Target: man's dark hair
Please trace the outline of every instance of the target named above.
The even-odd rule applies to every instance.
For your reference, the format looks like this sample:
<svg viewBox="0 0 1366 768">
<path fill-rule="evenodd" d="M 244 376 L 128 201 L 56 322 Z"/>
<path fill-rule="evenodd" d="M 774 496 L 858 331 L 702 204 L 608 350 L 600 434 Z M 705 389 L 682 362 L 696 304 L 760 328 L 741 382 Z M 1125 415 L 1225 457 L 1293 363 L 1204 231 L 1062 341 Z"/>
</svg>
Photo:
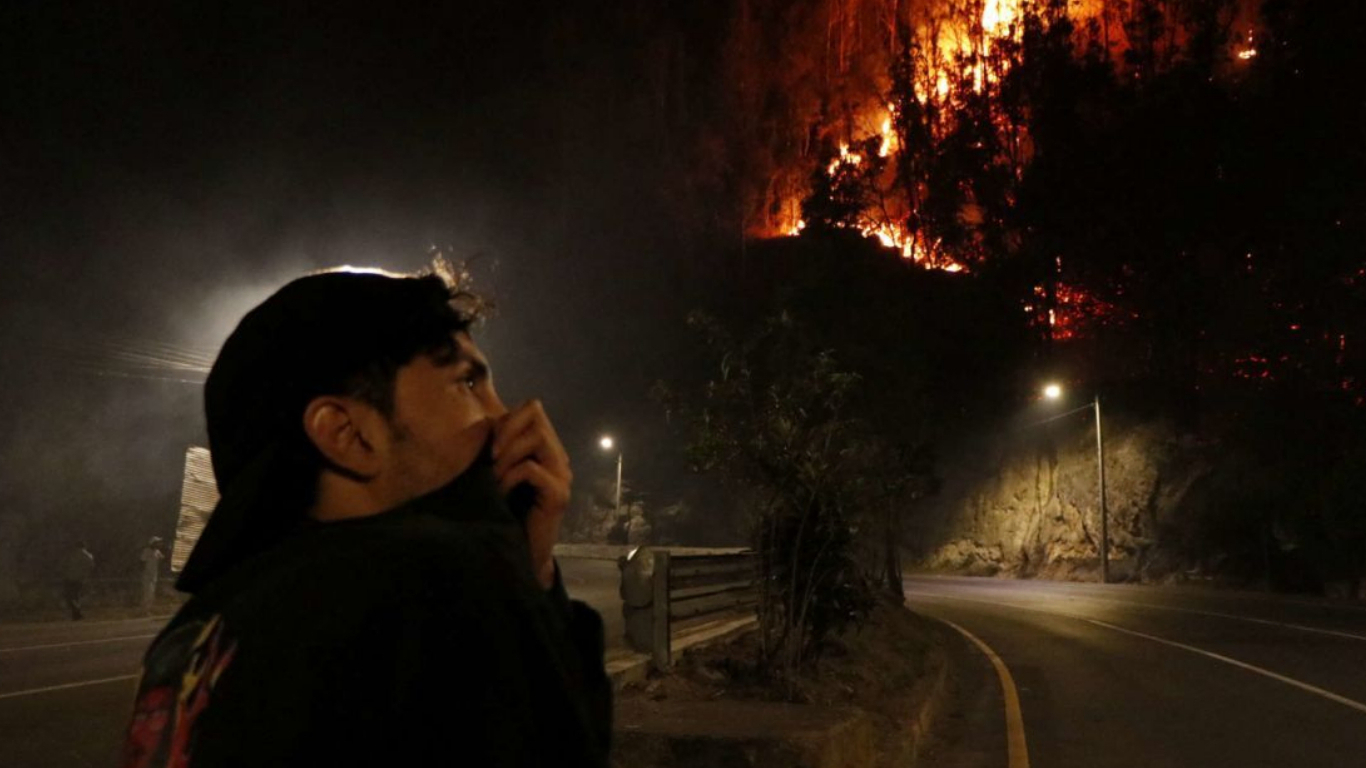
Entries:
<svg viewBox="0 0 1366 768">
<path fill-rule="evenodd" d="M 246 315 L 224 344 L 205 384 L 205 409 L 213 470 L 222 496 L 182 576 L 181 588 L 190 592 L 226 565 L 292 528 L 314 502 L 319 472 L 330 465 L 303 432 L 303 412 L 310 400 L 323 395 L 357 396 L 388 417 L 393 415 L 395 380 L 398 370 L 421 354 L 437 354 L 454 347 L 453 335 L 466 331 L 487 311 L 487 304 L 464 288 L 468 278 L 438 261 L 431 271 L 413 276 L 343 269 L 314 274 L 292 281 Z"/>
<path fill-rule="evenodd" d="M 456 353 L 455 334 L 466 333 L 482 316 L 486 307 L 475 294 L 461 288 L 458 280 L 447 273 L 438 271 L 417 276 L 397 278 L 411 282 L 409 294 L 410 305 L 404 309 L 392 308 L 396 322 L 380 344 L 369 349 L 369 359 L 357 360 L 354 370 L 338 370 L 332 382 L 320 382 L 320 387 L 295 406 L 294 413 L 300 416 L 310 400 L 321 395 L 338 395 L 355 397 L 374 407 L 389 420 L 394 414 L 394 391 L 398 371 L 421 355 L 436 356 Z M 331 463 L 316 448 L 303 431 L 301 420 L 296 417 L 298 449 L 311 457 L 315 463 L 308 474 L 310 482 L 315 482 L 319 472 L 326 468 L 351 477 L 349 470 Z M 311 506 L 314 500 L 311 491 L 304 506 Z"/>
<path fill-rule="evenodd" d="M 455 334 L 468 332 L 478 318 L 478 300 L 470 293 L 448 284 L 435 274 L 418 277 L 419 284 L 414 296 L 424 299 L 415 305 L 407 330 L 390 338 L 387 346 L 373 350 L 374 356 L 340 382 L 335 391 L 318 392 L 314 396 L 322 394 L 336 394 L 356 397 L 373 406 L 387 417 L 392 416 L 394 407 L 394 386 L 398 370 L 421 355 L 435 356 L 456 351 Z"/>
<path fill-rule="evenodd" d="M 311 459 L 306 476 L 307 487 L 299 500 L 305 508 L 314 502 L 318 473 L 327 468 L 350 477 L 349 470 L 332 464 L 321 454 L 304 433 L 301 416 L 309 401 L 324 394 L 356 397 L 374 407 L 388 419 L 394 414 L 394 389 L 398 371 L 421 355 L 435 356 L 456 351 L 454 335 L 468 331 L 483 315 L 486 307 L 475 294 L 461 287 L 462 279 L 449 268 L 439 263 L 431 272 L 408 276 L 360 273 L 371 279 L 388 280 L 394 290 L 382 299 L 376 290 L 376 299 L 381 302 L 370 319 L 382 332 L 373 335 L 371 343 L 358 342 L 357 348 L 363 352 L 351 358 L 351 365 L 334 367 L 330 376 L 318 380 L 316 386 L 299 392 L 299 397 L 289 407 L 294 415 L 292 443 L 295 449 Z"/>
</svg>

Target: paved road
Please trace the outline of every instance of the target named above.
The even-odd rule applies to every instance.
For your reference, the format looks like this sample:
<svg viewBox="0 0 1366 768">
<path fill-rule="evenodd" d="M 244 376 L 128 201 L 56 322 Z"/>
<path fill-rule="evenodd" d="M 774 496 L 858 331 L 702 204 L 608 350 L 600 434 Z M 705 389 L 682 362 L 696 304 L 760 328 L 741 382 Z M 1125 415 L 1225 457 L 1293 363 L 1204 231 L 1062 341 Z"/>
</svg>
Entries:
<svg viewBox="0 0 1366 768">
<path fill-rule="evenodd" d="M 1366 605 L 1179 589 L 919 577 L 907 579 L 908 601 L 916 611 L 953 622 L 981 640 L 1003 662 L 1017 688 L 1029 765 L 1085 768 L 1219 766 L 1366 766 Z M 0 626 L 0 768 L 107 766 L 115 764 L 139 658 L 159 620 Z M 995 669 L 976 646 L 965 640 L 952 644 L 959 667 L 957 712 L 929 764 L 946 768 L 1003 768 L 1008 765 L 1002 689 Z M 620 642 L 620 614 L 614 562 L 575 559 L 561 563 L 571 593 L 596 605 L 609 623 L 609 641 Z"/>
<path fill-rule="evenodd" d="M 1353 768 L 1366 765 L 1366 605 L 1192 589 L 953 578 L 907 578 L 908 604 L 921 613 L 956 624 L 980 640 L 1001 659 L 1017 690 L 1029 765 L 1068 768 L 1237 766 Z M 952 645 L 961 670 L 956 687 L 959 699 L 942 743 L 928 763 L 949 768 L 1002 768 L 1008 765 L 1006 707 L 999 675 L 984 652 L 966 638 Z"/>
<path fill-rule="evenodd" d="M 165 619 L 0 626 L 0 767 L 21 768 L 32 766 L 110 766 L 116 762 L 141 655 Z"/>
<path fill-rule="evenodd" d="M 109 767 L 117 764 L 141 656 L 165 618 L 124 621 L 61 622 L 23 625 L 0 625 L 0 768 L 60 768 Z M 614 561 L 561 559 L 561 569 L 569 594 L 596 607 L 605 619 L 609 651 L 623 642 L 617 566 Z"/>
<path fill-rule="evenodd" d="M 560 557 L 558 561 L 560 566 L 562 579 L 571 597 L 585 602 L 594 607 L 603 619 L 605 636 L 609 654 L 616 649 L 625 649 L 624 623 L 620 593 L 620 571 L 615 560 L 566 558 Z"/>
</svg>

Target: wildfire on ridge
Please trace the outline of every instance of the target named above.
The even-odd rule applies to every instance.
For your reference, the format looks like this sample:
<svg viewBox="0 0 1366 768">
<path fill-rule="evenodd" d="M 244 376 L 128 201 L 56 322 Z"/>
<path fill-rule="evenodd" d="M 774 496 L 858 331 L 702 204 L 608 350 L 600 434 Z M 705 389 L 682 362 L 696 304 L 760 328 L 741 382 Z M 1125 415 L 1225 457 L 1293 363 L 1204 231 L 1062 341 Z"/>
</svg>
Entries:
<svg viewBox="0 0 1366 768">
<path fill-rule="evenodd" d="M 965 266 L 944 253 L 937 246 L 909 233 L 901 225 L 888 221 L 875 221 L 867 217 L 860 217 L 851 228 L 859 232 L 863 237 L 876 240 L 885 248 L 896 250 L 902 258 L 927 268 L 953 273 L 966 271 Z M 832 159 L 826 168 L 826 175 L 834 179 L 844 168 L 858 168 L 865 162 L 863 155 L 852 150 L 846 142 L 838 147 L 838 156 Z M 897 138 L 892 126 L 894 112 L 888 104 L 889 115 L 881 121 L 881 132 L 878 156 L 884 158 L 893 153 L 897 145 Z M 784 233 L 790 236 L 797 236 L 807 228 L 807 221 L 799 219 Z"/>
<path fill-rule="evenodd" d="M 878 202 L 836 226 L 854 230 L 922 267 L 962 273 L 978 254 L 949 253 L 938 238 L 918 227 L 917 202 L 906 198 L 892 179 L 905 139 L 897 133 L 897 101 L 890 93 L 891 83 L 884 79 L 877 86 L 880 96 L 845 94 L 843 120 L 824 122 L 823 130 L 839 132 L 830 141 L 839 152 L 825 161 L 824 175 L 831 180 L 856 171 L 871 179 Z M 906 15 L 922 52 L 907 97 L 941 115 L 951 115 L 956 103 L 999 87 L 1014 66 L 1013 58 L 994 55 L 1022 41 L 1029 4 L 1023 0 L 982 0 L 929 16 Z M 1086 41 L 1101 42 L 1119 67 L 1132 44 L 1120 11 L 1104 0 L 1069 0 L 1065 12 L 1075 26 L 1079 49 Z M 779 192 L 761 231 L 793 237 L 810 229 L 809 215 L 803 211 L 803 202 L 811 190 L 799 181 Z M 1051 305 L 1053 338 L 1074 338 L 1079 322 L 1104 322 L 1105 310 L 1087 318 L 1090 301 L 1056 294 Z M 1257 57 L 1254 0 L 1239 0 L 1240 10 L 1231 22 L 1247 33 L 1237 35 L 1228 54 L 1236 61 L 1248 62 Z M 1022 125 L 1000 125 L 1001 132 L 1013 132 L 1007 143 L 1020 153 L 1009 162 L 1028 163 L 1031 143 Z M 970 201 L 961 212 L 962 221 L 971 229 L 974 205 Z M 883 52 L 890 74 L 896 36 Z M 893 15 L 901 13 L 901 4 L 888 1 L 883 3 Z M 826 27 L 835 30 L 847 20 L 843 15 Z M 942 124 L 931 130 L 947 130 Z M 843 69 L 831 76 L 837 80 Z"/>
<path fill-rule="evenodd" d="M 927 80 L 934 83 L 932 95 L 920 82 L 915 84 L 915 97 L 923 103 L 948 101 L 954 94 L 954 78 L 951 63 L 971 51 L 975 41 L 987 52 L 995 43 L 1018 36 L 1022 0 L 985 0 L 976 24 L 951 25 L 941 30 L 937 43 L 943 53 L 938 64 L 929 73 Z M 852 226 L 866 238 L 875 239 L 884 247 L 897 250 L 901 257 L 924 267 L 949 272 L 965 272 L 966 268 L 962 261 L 943 251 L 937 242 L 929 242 L 922 233 L 909 232 L 903 224 L 886 215 L 879 219 L 864 215 Z M 895 128 L 896 106 L 887 102 L 884 113 L 871 120 L 860 121 L 863 125 L 877 125 L 878 158 L 890 158 L 901 148 Z M 824 171 L 832 179 L 844 168 L 859 168 L 866 158 L 850 149 L 850 140 L 839 144 L 838 155 L 830 160 Z M 990 83 L 995 83 L 1001 73 L 989 72 L 982 61 L 977 61 L 967 74 L 970 89 L 979 94 Z M 806 229 L 807 221 L 794 216 L 782 230 L 787 236 L 796 236 Z M 787 210 L 795 210 L 797 206 L 786 205 Z"/>
</svg>

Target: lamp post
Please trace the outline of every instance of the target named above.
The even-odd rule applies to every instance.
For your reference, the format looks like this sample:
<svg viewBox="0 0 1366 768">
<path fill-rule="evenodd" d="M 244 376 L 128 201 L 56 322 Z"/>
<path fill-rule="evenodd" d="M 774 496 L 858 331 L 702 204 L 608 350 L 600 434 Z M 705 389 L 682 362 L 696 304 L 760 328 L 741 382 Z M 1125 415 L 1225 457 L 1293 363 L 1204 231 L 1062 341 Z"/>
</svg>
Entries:
<svg viewBox="0 0 1366 768">
<path fill-rule="evenodd" d="M 623 453 L 619 448 L 617 454 L 616 480 L 615 491 L 615 513 L 619 518 L 620 512 L 622 483 Z M 601 448 L 605 451 L 612 451 L 616 443 L 611 436 L 603 436 L 599 442 Z"/>
<path fill-rule="evenodd" d="M 1100 397 L 1096 395 L 1091 406 L 1094 412 L 1096 440 L 1099 502 L 1101 525 L 1100 547 L 1101 561 L 1101 583 L 1109 583 L 1108 512 L 1106 498 L 1106 488 L 1103 435 Z M 1063 391 L 1059 384 L 1048 384 L 1043 391 L 1045 398 L 1054 401 L 1061 399 Z M 1068 415 L 1063 413 L 1055 419 Z"/>
</svg>

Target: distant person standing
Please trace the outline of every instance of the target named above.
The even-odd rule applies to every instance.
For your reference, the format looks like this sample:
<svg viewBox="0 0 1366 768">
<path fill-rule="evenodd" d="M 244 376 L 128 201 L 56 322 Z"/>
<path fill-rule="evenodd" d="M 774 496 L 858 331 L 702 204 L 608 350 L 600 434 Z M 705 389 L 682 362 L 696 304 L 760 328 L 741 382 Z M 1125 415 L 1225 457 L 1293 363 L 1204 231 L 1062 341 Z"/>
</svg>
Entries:
<svg viewBox="0 0 1366 768">
<path fill-rule="evenodd" d="M 143 564 L 141 601 L 140 605 L 144 613 L 150 614 L 155 601 L 157 587 L 160 571 L 160 564 L 164 558 L 160 546 L 162 541 L 160 537 L 153 536 L 142 550 L 140 556 L 140 560 Z"/>
<path fill-rule="evenodd" d="M 84 618 L 81 606 L 87 583 L 94 568 L 94 556 L 87 548 L 85 542 L 80 542 L 66 557 L 62 567 L 63 589 L 64 600 L 70 610 L 73 621 Z"/>
</svg>

